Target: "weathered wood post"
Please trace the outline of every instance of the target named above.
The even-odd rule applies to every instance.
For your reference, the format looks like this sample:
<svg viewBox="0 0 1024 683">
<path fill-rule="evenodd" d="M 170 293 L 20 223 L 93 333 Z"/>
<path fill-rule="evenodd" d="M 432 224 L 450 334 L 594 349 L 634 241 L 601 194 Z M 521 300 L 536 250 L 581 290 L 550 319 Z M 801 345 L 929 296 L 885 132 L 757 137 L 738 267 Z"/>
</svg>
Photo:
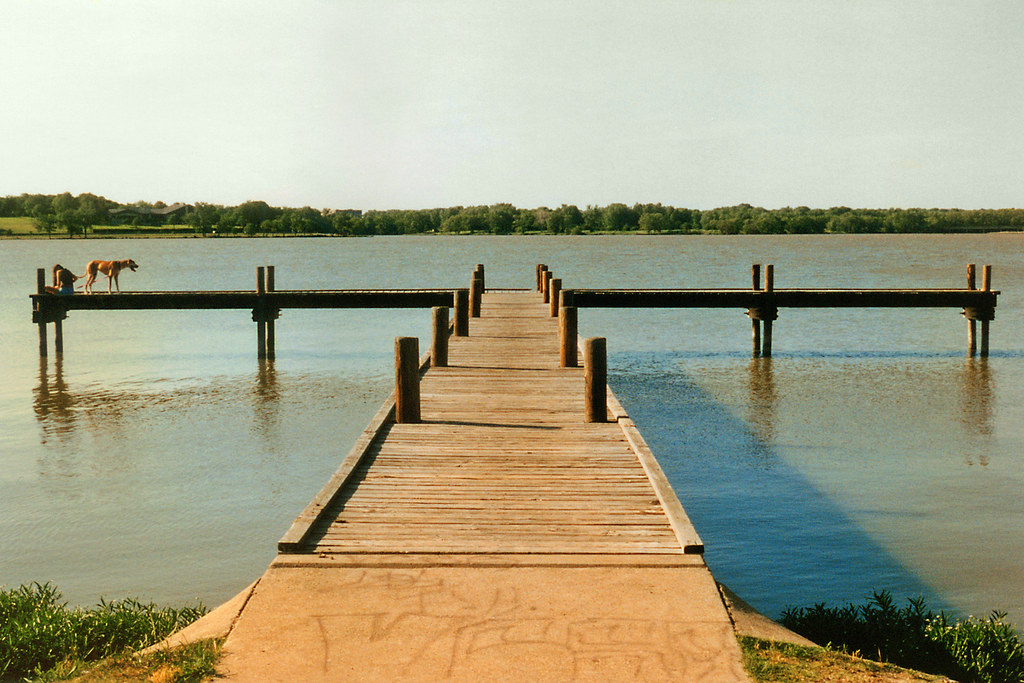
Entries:
<svg viewBox="0 0 1024 683">
<path fill-rule="evenodd" d="M 456 289 L 453 294 L 454 322 L 454 336 L 469 336 L 469 290 L 465 289 Z"/>
<path fill-rule="evenodd" d="M 752 324 L 752 334 L 753 356 L 759 356 L 761 351 L 761 325 L 760 320 L 756 317 L 750 315 Z M 758 292 L 761 288 L 761 264 L 753 264 L 751 269 L 752 279 L 752 289 Z"/>
<path fill-rule="evenodd" d="M 37 302 L 35 311 L 38 321 L 39 355 L 42 357 L 46 357 L 48 353 L 46 325 L 44 312 L 42 303 Z M 40 295 L 46 294 L 46 270 L 40 267 L 37 271 L 37 294 Z"/>
<path fill-rule="evenodd" d="M 268 360 L 272 360 L 276 358 L 276 342 L 274 314 L 267 315 L 266 326 L 266 356 Z M 266 288 L 267 292 L 275 292 L 275 266 L 269 264 L 266 268 Z"/>
<path fill-rule="evenodd" d="M 590 423 L 607 422 L 607 371 L 606 338 L 592 337 L 584 340 L 585 410 L 585 421 Z"/>
<path fill-rule="evenodd" d="M 431 365 L 434 367 L 446 367 L 448 363 L 449 308 L 442 306 L 432 308 L 432 330 L 431 353 Z"/>
<path fill-rule="evenodd" d="M 970 356 L 974 356 L 977 351 L 977 321 L 975 317 L 968 316 L 968 352 Z M 976 290 L 976 266 L 973 262 L 967 265 L 967 289 L 972 291 Z M 969 314 L 965 308 L 965 317 Z"/>
<path fill-rule="evenodd" d="M 562 292 L 563 305 L 559 308 L 560 359 L 560 367 L 578 367 L 578 309 L 574 306 L 564 306 L 564 292 Z"/>
<path fill-rule="evenodd" d="M 989 324 L 994 315 L 994 311 L 988 310 L 981 321 L 981 331 L 980 354 L 983 358 L 989 356 Z M 991 291 L 992 265 L 985 265 L 983 269 L 982 286 L 983 291 L 987 292 Z"/>
<path fill-rule="evenodd" d="M 557 317 L 559 308 L 562 280 L 559 278 L 552 278 L 550 283 L 549 302 L 549 311 L 550 317 Z"/>
<path fill-rule="evenodd" d="M 481 282 L 481 292 L 486 291 L 485 278 L 485 268 L 484 264 L 477 264 L 475 272 L 479 273 L 479 275 Z"/>
<path fill-rule="evenodd" d="M 549 270 L 545 270 L 543 274 L 544 279 L 542 292 L 543 294 L 543 299 L 544 303 L 550 303 L 550 283 L 553 278 L 553 272 Z"/>
<path fill-rule="evenodd" d="M 258 359 L 262 360 L 267 358 L 266 334 L 266 325 L 262 297 L 266 291 L 265 268 L 261 266 L 257 268 L 257 293 L 262 298 L 257 303 L 257 307 L 253 312 L 253 316 L 257 325 L 257 355 Z"/>
<path fill-rule="evenodd" d="M 414 337 L 395 337 L 395 396 L 396 408 L 395 419 L 397 423 L 417 423 L 421 420 L 420 407 L 418 348 L 418 339 Z"/>
<path fill-rule="evenodd" d="M 772 338 L 773 322 L 777 317 L 777 309 L 773 306 L 769 306 L 766 311 L 762 311 L 763 325 L 762 355 L 768 357 L 772 356 Z M 766 264 L 764 275 L 765 283 L 764 288 L 765 292 L 770 294 L 774 289 L 774 268 L 772 264 Z"/>
<path fill-rule="evenodd" d="M 537 282 L 536 291 L 542 293 L 544 288 L 544 278 L 545 280 L 544 272 L 548 270 L 548 266 L 545 264 L 537 264 Z"/>
<path fill-rule="evenodd" d="M 475 271 L 471 280 L 470 297 L 470 315 L 475 318 L 481 316 L 481 302 L 483 290 L 483 284 L 482 273 Z"/>
</svg>

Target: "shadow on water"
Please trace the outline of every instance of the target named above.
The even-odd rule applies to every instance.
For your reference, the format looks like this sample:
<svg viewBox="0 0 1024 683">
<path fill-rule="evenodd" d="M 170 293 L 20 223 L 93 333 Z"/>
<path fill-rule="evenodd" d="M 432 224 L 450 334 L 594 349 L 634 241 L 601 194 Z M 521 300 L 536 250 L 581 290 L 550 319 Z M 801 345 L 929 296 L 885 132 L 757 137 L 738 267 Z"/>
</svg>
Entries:
<svg viewBox="0 0 1024 683">
<path fill-rule="evenodd" d="M 610 373 L 610 383 L 647 439 L 706 545 L 706 560 L 717 578 L 769 616 L 776 616 L 787 606 L 860 602 L 877 590 L 888 590 L 897 596 L 924 596 L 932 608 L 949 609 L 944 599 L 863 530 L 830 496 L 816 487 L 805 475 L 786 462 L 776 441 L 780 394 L 771 357 L 749 360 L 740 417 L 700 386 L 696 377 L 677 366 L 637 358 L 623 370 Z M 968 360 L 958 378 L 961 421 L 977 434 L 992 432 L 993 392 L 991 371 L 983 360 Z"/>
</svg>

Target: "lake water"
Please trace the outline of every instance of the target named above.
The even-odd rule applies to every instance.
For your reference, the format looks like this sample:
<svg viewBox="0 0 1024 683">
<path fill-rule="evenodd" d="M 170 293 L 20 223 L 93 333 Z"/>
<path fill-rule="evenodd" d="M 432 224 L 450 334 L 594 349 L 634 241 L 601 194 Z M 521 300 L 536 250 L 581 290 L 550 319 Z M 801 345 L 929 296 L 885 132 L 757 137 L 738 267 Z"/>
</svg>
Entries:
<svg viewBox="0 0 1024 683">
<path fill-rule="evenodd" d="M 393 337 L 410 334 L 428 340 L 430 311 L 283 311 L 277 326 L 277 362 L 261 365 L 255 358 L 255 328 L 248 311 L 71 312 L 64 324 L 65 354 L 40 362 L 28 296 L 35 288 L 35 269 L 59 262 L 80 273 L 91 258 L 135 258 L 141 270 L 120 277 L 129 290 L 253 289 L 256 265 L 276 264 L 277 289 L 467 286 L 475 264 L 486 263 L 489 287 L 532 287 L 535 263 L 548 263 L 567 287 L 748 287 L 751 263 L 774 263 L 776 287 L 962 287 L 967 262 L 994 265 L 994 288 L 1001 290 L 988 361 L 967 358 L 965 321 L 955 309 L 779 311 L 772 359 L 750 358 L 750 322 L 740 310 L 580 311 L 581 334 L 608 337 L 611 384 L 644 433 L 707 546 L 706 559 L 715 576 L 770 616 L 789 605 L 860 600 L 884 588 L 900 597 L 925 595 L 932 606 L 976 615 L 1003 608 L 1020 625 L 1024 615 L 1024 235 L 992 234 L 964 236 L 808 236 L 408 237 L 353 239 L 232 239 L 0 241 L 5 266 L 0 279 L 0 586 L 53 580 L 73 604 L 130 596 L 167 603 L 201 600 L 212 607 L 260 576 L 275 554 L 276 542 L 333 471 L 390 390 Z"/>
</svg>

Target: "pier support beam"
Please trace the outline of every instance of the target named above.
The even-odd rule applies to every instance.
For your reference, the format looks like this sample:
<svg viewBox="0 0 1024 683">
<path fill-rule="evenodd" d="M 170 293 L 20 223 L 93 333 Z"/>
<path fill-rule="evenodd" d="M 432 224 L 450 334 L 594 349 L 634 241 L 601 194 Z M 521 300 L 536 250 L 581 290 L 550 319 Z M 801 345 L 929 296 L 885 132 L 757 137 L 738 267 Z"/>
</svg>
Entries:
<svg viewBox="0 0 1024 683">
<path fill-rule="evenodd" d="M 257 292 L 258 298 L 255 306 L 252 311 L 252 319 L 257 325 L 257 359 L 262 360 L 273 360 L 276 355 L 276 342 L 274 322 L 280 313 L 279 309 L 271 307 L 267 302 L 265 296 L 268 291 L 274 291 L 274 266 L 261 266 L 257 268 Z"/>
<path fill-rule="evenodd" d="M 763 290 L 760 281 L 761 267 L 758 263 L 752 267 L 752 278 L 754 291 L 763 291 L 765 295 L 762 304 L 748 309 L 747 314 L 752 321 L 753 355 L 769 357 L 772 355 L 772 342 L 773 322 L 778 318 L 778 310 L 771 296 L 774 289 L 774 268 L 772 264 L 765 265 Z"/>
<path fill-rule="evenodd" d="M 557 317 L 559 309 L 560 297 L 559 298 L 562 286 L 562 280 L 559 278 L 552 278 L 550 282 L 549 301 L 549 309 L 550 317 Z"/>
<path fill-rule="evenodd" d="M 454 321 L 454 336 L 469 336 L 469 289 L 459 289 L 454 291 L 453 295 Z"/>
<path fill-rule="evenodd" d="M 989 353 L 989 322 L 994 319 L 994 308 L 967 307 L 962 311 L 968 322 L 968 354 L 972 357 L 979 352 L 978 324 L 980 320 L 980 357 L 987 357 Z M 976 290 L 976 269 L 975 264 L 967 264 L 967 290 Z M 982 284 L 982 291 L 991 291 L 991 285 L 992 269 L 991 265 L 985 265 L 983 269 Z"/>
<path fill-rule="evenodd" d="M 607 366 L 606 339 L 601 337 L 592 337 L 584 340 L 585 409 L 585 422 L 590 423 L 602 423 L 607 421 Z"/>
<path fill-rule="evenodd" d="M 39 355 L 45 358 L 48 353 L 46 323 L 41 308 L 37 303 L 37 308 L 36 312 L 38 320 Z M 46 273 L 45 269 L 39 268 L 37 271 L 37 294 L 42 295 L 46 293 Z"/>
<path fill-rule="evenodd" d="M 276 345 L 275 316 L 267 318 L 266 325 L 266 356 L 268 360 L 274 360 L 276 357 Z M 266 288 L 268 292 L 275 292 L 275 266 L 269 264 L 266 268 Z"/>
<path fill-rule="evenodd" d="M 417 423 L 421 422 L 420 407 L 420 391 L 418 338 L 413 337 L 395 337 L 395 419 L 398 424 Z"/>
<path fill-rule="evenodd" d="M 563 306 L 559 308 L 560 357 L 560 367 L 578 367 L 578 310 L 575 306 Z"/>
<path fill-rule="evenodd" d="M 432 307 L 432 314 L 431 367 L 447 367 L 448 363 L 448 344 L 449 328 L 448 315 L 449 309 L 446 307 Z"/>
<path fill-rule="evenodd" d="M 471 283 L 470 294 L 470 315 L 475 318 L 481 316 L 481 302 L 484 285 L 483 274 L 481 271 L 474 271 Z"/>
</svg>

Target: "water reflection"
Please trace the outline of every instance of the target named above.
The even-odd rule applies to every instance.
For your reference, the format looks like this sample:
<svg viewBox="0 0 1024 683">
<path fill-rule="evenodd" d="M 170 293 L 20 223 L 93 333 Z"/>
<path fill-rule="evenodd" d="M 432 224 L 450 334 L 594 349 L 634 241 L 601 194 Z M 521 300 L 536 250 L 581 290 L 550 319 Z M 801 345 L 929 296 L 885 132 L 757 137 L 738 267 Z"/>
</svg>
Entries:
<svg viewBox="0 0 1024 683">
<path fill-rule="evenodd" d="M 60 354 L 55 356 L 53 377 L 51 382 L 47 357 L 39 358 L 39 382 L 34 392 L 33 409 L 43 431 L 44 442 L 49 437 L 63 438 L 69 435 L 74 429 L 76 400 L 68 391 L 63 374 L 63 360 Z"/>
<path fill-rule="evenodd" d="M 767 445 L 774 443 L 776 416 L 776 405 L 778 398 L 778 394 L 775 382 L 775 376 L 771 357 L 758 357 L 752 359 L 748 366 L 748 383 L 750 398 L 747 420 L 754 432 L 755 442 L 766 448 L 761 449 L 767 454 Z"/>
<path fill-rule="evenodd" d="M 255 384 L 252 391 L 254 408 L 253 430 L 265 439 L 269 439 L 279 432 L 280 416 L 279 412 L 282 394 L 278 381 L 274 360 L 260 359 L 258 366 Z"/>
<path fill-rule="evenodd" d="M 967 433 L 977 437 L 978 452 L 965 452 L 965 458 L 968 465 L 977 464 L 984 466 L 989 465 L 989 453 L 993 433 L 995 388 L 993 374 L 987 358 L 971 358 L 964 363 L 959 376 L 959 407 L 960 421 Z"/>
</svg>

